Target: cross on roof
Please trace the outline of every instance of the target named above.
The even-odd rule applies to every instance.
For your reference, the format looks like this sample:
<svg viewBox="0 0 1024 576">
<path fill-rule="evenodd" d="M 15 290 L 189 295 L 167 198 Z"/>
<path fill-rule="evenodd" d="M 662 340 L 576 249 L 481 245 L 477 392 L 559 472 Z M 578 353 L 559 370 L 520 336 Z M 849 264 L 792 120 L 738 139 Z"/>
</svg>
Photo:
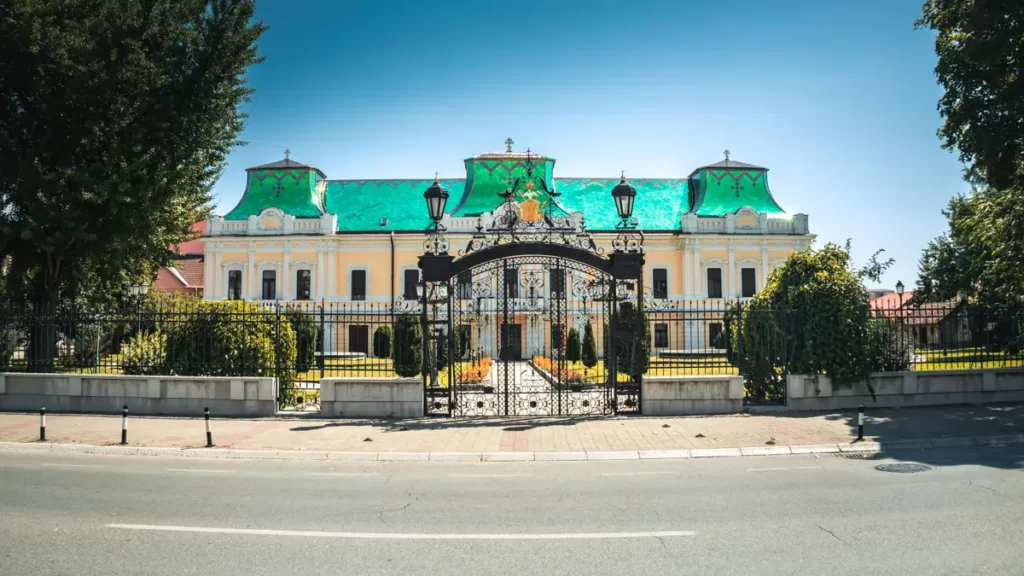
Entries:
<svg viewBox="0 0 1024 576">
<path fill-rule="evenodd" d="M 513 152 L 512 147 L 514 143 L 513 139 L 510 137 L 506 139 L 505 143 L 507 148 L 507 152 Z"/>
<path fill-rule="evenodd" d="M 740 196 L 740 192 L 743 190 L 743 186 L 738 182 L 740 181 L 736 181 L 730 188 L 735 192 L 737 198 L 738 197 Z"/>
<path fill-rule="evenodd" d="M 285 156 L 285 160 L 289 160 L 290 156 L 290 149 L 286 149 L 284 152 Z"/>
<path fill-rule="evenodd" d="M 283 185 L 279 182 L 272 187 L 276 194 L 276 197 L 280 197 L 281 193 L 284 189 Z"/>
<path fill-rule="evenodd" d="M 727 149 L 725 149 L 724 153 L 725 159 L 727 162 L 730 158 L 730 151 Z"/>
</svg>

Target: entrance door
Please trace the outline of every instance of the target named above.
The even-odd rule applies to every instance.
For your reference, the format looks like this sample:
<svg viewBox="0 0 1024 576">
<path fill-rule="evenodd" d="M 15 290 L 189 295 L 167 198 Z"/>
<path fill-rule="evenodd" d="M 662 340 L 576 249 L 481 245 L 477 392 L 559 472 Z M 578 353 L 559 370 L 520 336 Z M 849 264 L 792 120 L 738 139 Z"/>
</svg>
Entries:
<svg viewBox="0 0 1024 576">
<path fill-rule="evenodd" d="M 349 342 L 348 351 L 358 353 L 369 355 L 369 327 L 366 325 L 349 325 Z"/>
<path fill-rule="evenodd" d="M 519 324 L 503 324 L 501 336 L 502 356 L 502 360 L 509 361 L 517 361 L 522 360 L 522 326 Z"/>
</svg>

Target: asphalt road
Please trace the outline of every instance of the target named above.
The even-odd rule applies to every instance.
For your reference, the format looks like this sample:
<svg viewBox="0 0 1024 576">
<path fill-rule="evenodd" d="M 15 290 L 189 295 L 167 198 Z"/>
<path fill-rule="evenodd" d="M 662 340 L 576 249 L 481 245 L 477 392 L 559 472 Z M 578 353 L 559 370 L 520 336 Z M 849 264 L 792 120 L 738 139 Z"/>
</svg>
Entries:
<svg viewBox="0 0 1024 576">
<path fill-rule="evenodd" d="M 886 460 L 849 459 L 833 455 L 684 460 L 483 464 L 239 461 L 45 454 L 0 454 L 0 574 L 16 576 L 42 574 L 210 574 L 214 575 L 297 574 L 514 574 L 518 576 L 565 574 L 858 574 L 1023 574 L 1024 562 L 1024 447 L 929 450 L 930 471 L 913 474 L 885 473 L 873 468 Z M 900 460 L 914 460 L 909 451 Z"/>
</svg>

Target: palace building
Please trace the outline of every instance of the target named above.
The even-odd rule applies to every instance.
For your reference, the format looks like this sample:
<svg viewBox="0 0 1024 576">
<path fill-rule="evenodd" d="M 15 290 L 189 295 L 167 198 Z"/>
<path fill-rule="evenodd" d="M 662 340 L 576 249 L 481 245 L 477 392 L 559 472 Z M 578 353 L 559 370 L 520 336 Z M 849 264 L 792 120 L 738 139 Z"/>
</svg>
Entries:
<svg viewBox="0 0 1024 576">
<path fill-rule="evenodd" d="M 432 222 L 423 195 L 435 182 L 448 193 L 444 214 L 439 222 L 454 255 L 476 235 L 488 232 L 505 206 L 513 206 L 517 220 L 528 223 L 559 219 L 587 232 L 599 249 L 610 250 L 621 221 L 610 191 L 625 182 L 637 192 L 628 224 L 642 235 L 644 297 L 653 302 L 672 302 L 678 309 L 752 296 L 765 284 L 768 273 L 793 251 L 808 248 L 812 242 L 807 215 L 787 213 L 768 188 L 768 169 L 726 158 L 697 168 L 678 178 L 644 178 L 633 175 L 570 177 L 556 175 L 556 159 L 528 151 L 514 151 L 510 139 L 505 150 L 466 158 L 464 178 L 334 180 L 319 169 L 289 158 L 247 169 L 247 186 L 234 209 L 208 221 L 204 247 L 204 298 L 210 300 L 237 299 L 280 302 L 313 301 L 343 305 L 347 303 L 397 303 L 416 300 L 421 271 L 418 266 Z M 705 347 L 708 336 L 700 333 L 689 342 L 671 343 L 680 347 Z M 338 335 L 326 334 L 325 350 L 339 349 Z"/>
</svg>

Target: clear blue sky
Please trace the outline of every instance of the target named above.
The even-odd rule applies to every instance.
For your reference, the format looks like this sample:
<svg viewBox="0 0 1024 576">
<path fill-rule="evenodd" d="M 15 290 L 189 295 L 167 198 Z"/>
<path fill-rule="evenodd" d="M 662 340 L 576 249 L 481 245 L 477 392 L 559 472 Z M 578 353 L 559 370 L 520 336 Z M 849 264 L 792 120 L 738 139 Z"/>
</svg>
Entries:
<svg viewBox="0 0 1024 576">
<path fill-rule="evenodd" d="M 320 167 L 330 178 L 425 178 L 437 171 L 448 177 L 464 176 L 462 159 L 478 153 L 502 149 L 505 138 L 557 159 L 556 176 L 616 176 L 621 168 L 635 177 L 680 177 L 731 150 L 733 159 L 767 166 L 773 194 L 787 211 L 807 213 L 819 244 L 851 238 L 858 264 L 880 247 L 898 261 L 883 280 L 887 287 L 902 279 L 909 287 L 916 279 L 918 258 L 925 243 L 946 228 L 940 211 L 952 196 L 967 191 L 956 156 L 939 148 L 936 102 L 941 93 L 933 74 L 935 62 L 931 32 L 913 29 L 922 0 L 860 0 L 856 2 L 809 0 L 736 0 L 725 3 L 683 0 L 625 2 L 608 0 L 483 2 L 352 0 L 259 0 L 258 15 L 270 27 L 260 43 L 266 61 L 250 72 L 255 93 L 244 138 L 249 144 L 234 151 L 215 191 L 219 214 L 231 209 L 244 190 L 244 168 L 280 159 L 288 147 L 294 159 Z"/>
</svg>

